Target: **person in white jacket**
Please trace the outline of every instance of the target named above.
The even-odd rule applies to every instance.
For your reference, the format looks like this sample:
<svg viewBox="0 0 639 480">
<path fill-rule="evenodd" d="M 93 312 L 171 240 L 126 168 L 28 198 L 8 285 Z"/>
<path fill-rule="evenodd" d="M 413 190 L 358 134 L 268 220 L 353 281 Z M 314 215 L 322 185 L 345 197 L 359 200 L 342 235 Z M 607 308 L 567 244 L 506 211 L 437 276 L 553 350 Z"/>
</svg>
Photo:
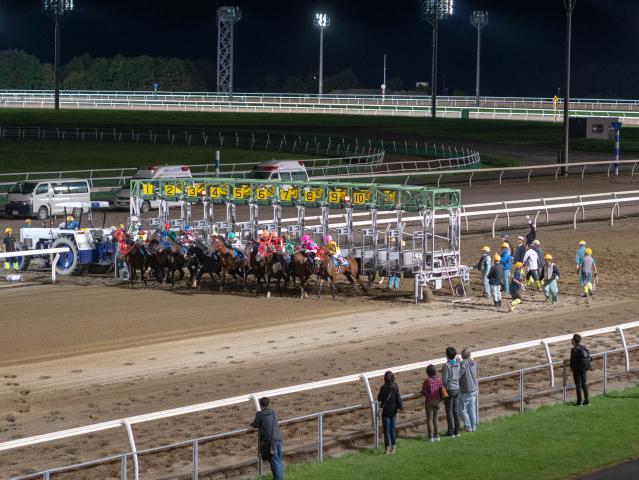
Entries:
<svg viewBox="0 0 639 480">
<path fill-rule="evenodd" d="M 529 248 L 526 252 L 523 259 L 523 263 L 527 268 L 528 272 L 526 276 L 526 284 L 529 286 L 534 283 L 535 286 L 539 291 L 541 288 L 538 269 L 539 261 L 538 255 L 535 249 Z"/>
</svg>

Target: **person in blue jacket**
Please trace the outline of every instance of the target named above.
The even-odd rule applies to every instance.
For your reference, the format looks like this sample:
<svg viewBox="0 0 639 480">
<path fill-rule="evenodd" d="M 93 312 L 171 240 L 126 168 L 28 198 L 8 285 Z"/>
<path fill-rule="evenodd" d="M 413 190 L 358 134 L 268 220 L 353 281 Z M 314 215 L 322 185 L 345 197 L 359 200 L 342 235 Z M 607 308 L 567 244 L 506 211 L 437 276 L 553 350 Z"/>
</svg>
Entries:
<svg viewBox="0 0 639 480">
<path fill-rule="evenodd" d="M 582 240 L 578 242 L 578 247 L 576 251 L 575 260 L 576 264 L 576 268 L 578 275 L 580 275 L 581 265 L 583 258 L 585 255 L 586 245 L 586 241 Z"/>
<path fill-rule="evenodd" d="M 503 279 L 503 292 L 509 292 L 511 259 L 510 247 L 508 243 L 504 242 L 501 246 L 502 248 L 500 256 L 501 258 L 500 263 L 502 264 L 504 272 Z"/>
</svg>

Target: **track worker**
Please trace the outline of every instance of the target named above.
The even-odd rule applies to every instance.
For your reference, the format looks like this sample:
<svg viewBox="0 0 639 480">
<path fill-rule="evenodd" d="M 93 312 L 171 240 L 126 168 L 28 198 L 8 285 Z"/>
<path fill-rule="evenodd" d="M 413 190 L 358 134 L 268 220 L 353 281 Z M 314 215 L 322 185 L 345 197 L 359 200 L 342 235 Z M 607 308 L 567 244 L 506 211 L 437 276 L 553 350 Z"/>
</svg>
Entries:
<svg viewBox="0 0 639 480">
<path fill-rule="evenodd" d="M 518 236 L 517 242 L 517 246 L 513 252 L 512 259 L 513 263 L 519 262 L 523 263 L 523 259 L 527 249 L 526 240 L 523 236 Z"/>
<path fill-rule="evenodd" d="M 576 406 L 586 406 L 590 405 L 589 398 L 589 394 L 587 384 L 587 371 L 590 370 L 592 361 L 591 357 L 587 348 L 581 344 L 581 336 L 578 334 L 573 334 L 572 343 L 573 346 L 570 353 L 570 367 L 573 373 L 573 377 L 575 384 L 577 396 Z M 583 392 L 583 404 L 582 401 L 582 390 Z"/>
<path fill-rule="evenodd" d="M 526 235 L 526 242 L 527 246 L 530 246 L 536 239 L 537 231 L 536 226 L 531 219 L 529 215 L 526 216 L 528 223 L 529 227 L 529 231 Z"/>
<path fill-rule="evenodd" d="M 483 298 L 490 298 L 491 294 L 490 284 L 488 278 L 488 274 L 491 268 L 490 247 L 484 246 L 482 249 L 482 254 L 476 266 L 476 270 L 477 269 L 481 275 L 482 282 L 483 288 Z"/>
<path fill-rule="evenodd" d="M 10 226 L 5 229 L 5 234 L 3 238 L 2 245 L 2 251 L 5 253 L 13 253 L 17 251 L 16 246 L 16 240 L 13 234 L 13 230 Z M 19 265 L 16 257 L 5 258 L 4 267 L 6 271 L 11 269 L 18 270 Z"/>
<path fill-rule="evenodd" d="M 503 266 L 500 262 L 501 258 L 499 254 L 494 254 L 493 259 L 494 263 L 489 272 L 488 277 L 490 288 L 494 303 L 494 306 L 501 307 L 501 290 L 503 282 L 504 273 Z"/>
<path fill-rule="evenodd" d="M 282 461 L 282 437 L 277 418 L 276 412 L 270 408 L 270 400 L 266 397 L 259 398 L 260 411 L 256 413 L 255 417 L 251 425 L 254 428 L 258 429 L 259 437 L 259 449 L 262 460 L 269 462 L 273 477 L 273 480 L 280 480 L 284 479 Z"/>
<path fill-rule="evenodd" d="M 502 257 L 500 261 L 503 267 L 503 292 L 509 292 L 510 273 L 511 265 L 511 248 L 509 243 L 504 242 L 501 246 L 502 248 L 500 257 Z"/>
<path fill-rule="evenodd" d="M 553 305 L 558 303 L 558 281 L 560 276 L 560 272 L 557 266 L 553 261 L 553 256 L 547 253 L 544 257 L 544 265 L 541 270 L 540 275 L 544 284 L 543 288 L 547 303 L 552 300 Z"/>
<path fill-rule="evenodd" d="M 526 265 L 527 269 L 526 280 L 526 285 L 530 286 L 534 283 L 535 287 L 540 291 L 541 287 L 539 273 L 539 260 L 537 250 L 533 248 L 529 248 L 526 252 L 522 261 L 522 263 Z"/>
<path fill-rule="evenodd" d="M 510 293 L 512 300 L 508 305 L 508 307 L 511 312 L 522 302 L 521 291 L 526 289 L 523 270 L 523 262 L 516 262 L 514 266 L 515 270 L 510 287 Z"/>
<path fill-rule="evenodd" d="M 580 240 L 578 244 L 578 249 L 577 247 L 575 257 L 576 268 L 579 278 L 580 276 L 580 272 L 581 262 L 585 254 L 586 247 L 586 243 L 584 240 Z"/>
<path fill-rule="evenodd" d="M 597 270 L 596 263 L 592 255 L 592 248 L 586 248 L 584 252 L 584 256 L 582 257 L 578 268 L 580 279 L 580 284 L 584 293 L 584 297 L 592 296 L 593 290 L 593 280 L 597 275 Z"/>
</svg>

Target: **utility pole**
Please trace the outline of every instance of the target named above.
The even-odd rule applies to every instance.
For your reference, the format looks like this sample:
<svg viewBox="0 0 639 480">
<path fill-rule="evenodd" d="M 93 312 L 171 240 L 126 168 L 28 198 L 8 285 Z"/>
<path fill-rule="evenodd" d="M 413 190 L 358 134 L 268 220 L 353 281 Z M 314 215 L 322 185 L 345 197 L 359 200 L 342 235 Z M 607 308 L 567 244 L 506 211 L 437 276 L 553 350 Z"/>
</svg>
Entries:
<svg viewBox="0 0 639 480">
<path fill-rule="evenodd" d="M 566 13 L 566 42 L 565 46 L 566 50 L 565 80 L 564 107 L 563 144 L 563 161 L 564 165 L 563 172 L 564 176 L 568 176 L 569 152 L 569 135 L 570 115 L 569 111 L 570 105 L 571 68 L 571 53 L 572 15 L 575 6 L 576 0 L 563 0 Z"/>
<path fill-rule="evenodd" d="M 481 31 L 488 23 L 488 11 L 472 11 L 470 22 L 477 30 L 477 50 L 476 83 L 476 106 L 480 108 L 480 82 L 481 60 Z"/>
</svg>

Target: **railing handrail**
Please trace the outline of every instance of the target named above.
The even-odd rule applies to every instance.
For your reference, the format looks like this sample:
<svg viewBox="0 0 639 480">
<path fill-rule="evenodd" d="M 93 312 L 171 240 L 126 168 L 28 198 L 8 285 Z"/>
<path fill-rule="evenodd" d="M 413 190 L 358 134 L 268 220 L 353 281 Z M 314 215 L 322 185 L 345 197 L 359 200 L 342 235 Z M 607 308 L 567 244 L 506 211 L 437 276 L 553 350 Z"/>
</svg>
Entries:
<svg viewBox="0 0 639 480">
<path fill-rule="evenodd" d="M 0 451 L 15 449 L 51 441 L 88 434 L 120 427 L 125 425 L 130 426 L 136 424 L 168 418 L 250 402 L 256 402 L 257 397 L 273 397 L 309 391 L 363 381 L 368 391 L 369 400 L 373 402 L 372 393 L 368 383 L 370 379 L 382 377 L 388 370 L 399 373 L 425 368 L 429 364 L 440 365 L 446 362 L 446 358 L 441 357 L 435 359 L 333 378 L 236 396 L 188 406 L 134 416 L 30 437 L 12 440 L 0 443 Z M 480 358 L 492 355 L 512 352 L 529 348 L 543 346 L 570 340 L 573 334 L 567 334 L 547 338 L 537 339 L 499 347 L 490 348 L 474 352 L 474 358 Z M 581 332 L 582 337 L 618 332 L 623 336 L 623 330 L 639 328 L 639 321 L 617 325 Z M 627 352 L 627 346 L 624 339 L 624 348 Z"/>
</svg>

